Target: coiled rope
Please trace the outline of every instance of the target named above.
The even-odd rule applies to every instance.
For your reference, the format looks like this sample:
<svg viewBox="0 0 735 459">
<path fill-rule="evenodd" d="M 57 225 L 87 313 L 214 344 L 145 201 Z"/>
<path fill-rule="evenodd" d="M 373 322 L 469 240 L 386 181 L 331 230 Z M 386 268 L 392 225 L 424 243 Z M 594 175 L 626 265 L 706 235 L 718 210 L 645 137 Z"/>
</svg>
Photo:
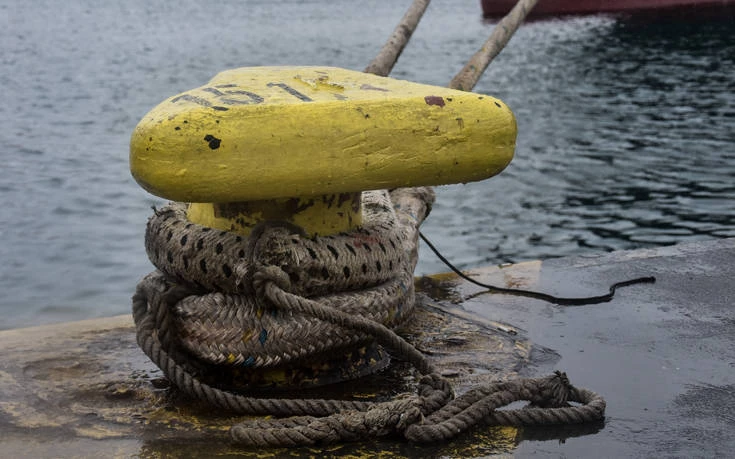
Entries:
<svg viewBox="0 0 735 459">
<path fill-rule="evenodd" d="M 389 328 L 407 319 L 414 307 L 413 274 L 417 256 L 418 227 L 430 210 L 434 192 L 427 188 L 392 190 L 386 206 L 387 192 L 363 193 L 367 222 L 381 222 L 344 235 L 308 239 L 296 228 L 283 224 L 265 225 L 255 229 L 249 238 L 201 227 L 182 219 L 183 206 L 174 204 L 156 213 L 149 222 L 146 237 L 147 253 L 158 270 L 140 281 L 132 302 L 139 346 L 175 385 L 187 394 L 229 412 L 252 415 L 269 415 L 289 418 L 246 421 L 230 428 L 234 443 L 265 447 L 323 444 L 399 434 L 416 443 L 448 440 L 480 423 L 495 425 L 541 425 L 598 421 L 604 418 L 605 401 L 592 391 L 573 387 L 564 373 L 558 372 L 544 378 L 530 378 L 490 384 L 475 388 L 455 399 L 450 382 L 436 373 L 428 359 Z M 220 387 L 210 373 L 220 375 L 224 366 L 251 370 L 301 362 L 306 356 L 333 353 L 372 339 L 389 349 L 394 357 L 408 361 L 422 373 L 416 394 L 403 394 L 388 402 L 312 399 L 274 399 L 250 397 Z M 536 0 L 521 0 L 493 31 L 487 42 L 449 86 L 470 91 L 494 55 L 505 45 Z M 428 5 L 428 0 L 416 0 L 378 57 L 365 71 L 387 76 Z M 519 400 L 531 401 L 530 406 L 515 410 L 498 409 Z M 331 255 L 337 263 L 323 263 Z M 281 334 L 268 333 L 280 327 Z"/>
<path fill-rule="evenodd" d="M 361 229 L 335 236 L 307 238 L 298 229 L 280 224 L 264 225 L 247 238 L 202 227 L 182 219 L 182 206 L 174 204 L 153 214 L 146 230 L 146 248 L 157 269 L 141 281 L 132 302 L 139 346 L 181 391 L 230 413 L 278 416 L 286 419 L 251 420 L 233 426 L 230 432 L 235 443 L 253 446 L 289 446 L 331 443 L 398 434 L 415 443 L 448 440 L 478 424 L 531 425 L 596 421 L 604 417 L 605 401 L 593 392 L 573 387 L 563 373 L 480 386 L 455 399 L 449 381 L 437 374 L 429 360 L 390 328 L 408 318 L 414 303 L 412 275 L 417 256 L 418 227 L 430 210 L 434 194 L 428 187 L 363 193 L 366 223 Z M 289 399 L 249 397 L 217 382 L 217 378 L 229 369 L 254 372 L 267 368 L 300 363 L 309 358 L 332 354 L 374 339 L 398 359 L 408 361 L 422 374 L 416 394 L 404 394 L 386 402 L 319 399 Z M 517 410 L 497 409 L 519 400 L 531 401 L 532 406 Z M 336 293 L 327 293 L 331 281 Z M 215 284 L 221 291 L 209 291 Z"/>
</svg>

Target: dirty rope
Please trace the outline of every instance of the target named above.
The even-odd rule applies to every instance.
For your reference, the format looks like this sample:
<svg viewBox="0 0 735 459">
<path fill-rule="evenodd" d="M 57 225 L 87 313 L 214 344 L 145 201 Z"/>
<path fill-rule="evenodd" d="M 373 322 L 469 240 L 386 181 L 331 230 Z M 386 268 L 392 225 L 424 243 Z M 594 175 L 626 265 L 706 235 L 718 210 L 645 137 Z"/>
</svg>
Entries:
<svg viewBox="0 0 735 459">
<path fill-rule="evenodd" d="M 564 373 L 479 386 L 455 399 L 450 383 L 436 373 L 428 359 L 391 329 L 407 319 L 414 307 L 413 272 L 417 258 L 418 228 L 428 213 L 435 196 L 429 187 L 363 193 L 364 226 L 352 232 L 311 238 L 292 225 L 277 223 L 263 224 L 246 237 L 197 225 L 186 220 L 184 205 L 174 203 L 153 213 L 146 230 L 146 249 L 157 270 L 141 281 L 132 300 L 138 345 L 180 390 L 214 406 L 238 414 L 288 417 L 283 419 L 252 420 L 233 426 L 230 433 L 237 444 L 259 446 L 289 446 L 331 443 L 397 434 L 417 443 L 447 440 L 479 423 L 502 425 L 529 425 L 590 422 L 604 418 L 605 402 L 598 394 L 572 386 Z M 236 392 L 213 377 L 228 368 L 243 371 L 256 371 L 302 363 L 305 359 L 328 356 L 374 340 L 398 358 L 409 362 L 422 374 L 416 394 L 403 394 L 387 402 L 316 399 L 285 399 L 249 397 Z M 518 411 L 497 409 L 521 399 L 532 403 Z"/>
</svg>

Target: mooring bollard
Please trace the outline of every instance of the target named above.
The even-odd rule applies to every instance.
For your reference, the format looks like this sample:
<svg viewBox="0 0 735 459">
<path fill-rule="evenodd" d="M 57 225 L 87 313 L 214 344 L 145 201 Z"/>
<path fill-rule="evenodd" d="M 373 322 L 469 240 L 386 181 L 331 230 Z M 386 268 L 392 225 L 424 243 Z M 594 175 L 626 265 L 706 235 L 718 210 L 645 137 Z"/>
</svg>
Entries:
<svg viewBox="0 0 735 459">
<path fill-rule="evenodd" d="M 512 160 L 516 135 L 516 121 L 505 103 L 488 96 L 330 67 L 257 67 L 223 71 L 204 86 L 166 99 L 143 118 L 132 135 L 130 160 L 132 175 L 145 189 L 161 197 L 189 203 L 169 205 L 150 219 L 146 234 L 146 252 L 158 270 L 141 295 L 150 303 L 156 289 L 172 281 L 193 293 L 216 292 L 236 296 L 213 300 L 205 294 L 197 304 L 182 302 L 170 312 L 178 334 L 159 333 L 174 340 L 164 347 L 181 347 L 211 365 L 231 365 L 241 386 L 308 384 L 297 379 L 308 373 L 310 386 L 361 376 L 387 366 L 387 356 L 376 343 L 371 321 L 356 332 L 335 319 L 304 323 L 264 312 L 264 278 L 281 289 L 279 299 L 268 300 L 282 308 L 306 307 L 302 299 L 319 298 L 332 313 L 366 317 L 380 326 L 395 327 L 412 314 L 414 304 L 413 272 L 417 261 L 418 229 L 433 203 L 433 191 L 423 186 L 480 180 L 499 173 Z M 294 363 L 309 371 L 291 371 Z M 298 318 L 316 314 L 313 307 Z M 221 306 L 229 301 L 232 313 Z M 237 324 L 226 314 L 237 314 Z M 297 295 L 287 302 L 286 294 Z"/>
<path fill-rule="evenodd" d="M 413 274 L 417 259 L 418 229 L 434 200 L 432 185 L 481 180 L 501 172 L 513 158 L 516 134 L 515 117 L 503 102 L 488 96 L 329 67 L 259 67 L 223 71 L 204 86 L 169 98 L 146 115 L 136 128 L 131 139 L 131 173 L 151 193 L 188 204 L 173 203 L 155 212 L 146 226 L 146 251 L 157 270 L 141 281 L 132 301 L 138 344 L 174 384 L 188 394 L 227 410 L 247 414 L 324 415 L 355 409 L 363 413 L 372 405 L 368 402 L 332 400 L 260 399 L 245 395 L 253 389 L 307 387 L 357 378 L 385 367 L 389 359 L 385 351 L 413 365 L 426 379 L 422 380 L 437 401 L 451 399 L 451 387 L 435 374 L 432 362 L 392 330 L 411 318 L 415 305 Z M 406 408 L 418 420 L 417 399 L 386 404 L 387 413 Z M 358 415 L 390 424 L 403 417 L 377 416 L 375 411 Z M 370 426 L 373 431 L 390 432 L 395 426 Z M 345 432 L 330 439 L 351 439 L 356 432 Z M 240 443 L 245 441 L 242 428 L 232 431 Z M 328 430 L 316 428 L 317 438 Z"/>
<path fill-rule="evenodd" d="M 310 416 L 299 421 L 275 419 L 237 424 L 229 431 L 235 443 L 252 446 L 292 446 L 355 440 L 398 433 L 415 442 L 445 440 L 487 418 L 494 410 L 515 400 L 528 399 L 550 408 L 541 414 L 518 410 L 504 411 L 491 422 L 510 425 L 598 420 L 604 415 L 604 402 L 597 394 L 572 387 L 564 374 L 487 386 L 470 417 L 445 417 L 443 410 L 456 411 L 451 384 L 438 374 L 431 360 L 393 330 L 410 319 L 415 309 L 414 279 L 419 229 L 434 200 L 432 185 L 480 180 L 499 173 L 512 160 L 517 126 L 509 108 L 492 97 L 335 68 L 317 67 L 261 67 L 223 71 L 203 87 L 169 98 L 150 112 L 136 128 L 131 141 L 131 170 L 137 181 L 153 194 L 190 204 L 173 203 L 155 212 L 146 226 L 146 252 L 157 269 L 140 282 L 132 301 L 138 345 L 176 386 L 189 395 L 232 413 L 281 416 Z M 381 402 L 336 399 L 253 397 L 253 390 L 312 387 L 357 378 L 385 367 L 389 359 L 385 351 L 410 364 L 421 374 L 416 392 Z M 565 407 L 567 399 L 585 404 L 580 407 Z"/>
<path fill-rule="evenodd" d="M 489 96 L 387 78 L 344 69 L 324 67 L 256 67 L 222 71 L 206 85 L 169 98 L 146 115 L 132 134 L 130 162 L 132 174 L 142 187 L 156 195 L 177 201 L 190 202 L 186 216 L 194 223 L 247 235 L 257 223 L 268 220 L 287 221 L 303 228 L 310 235 L 334 234 L 358 227 L 362 221 L 360 191 L 476 181 L 498 174 L 512 160 L 517 128 L 511 110 L 502 102 Z"/>
</svg>

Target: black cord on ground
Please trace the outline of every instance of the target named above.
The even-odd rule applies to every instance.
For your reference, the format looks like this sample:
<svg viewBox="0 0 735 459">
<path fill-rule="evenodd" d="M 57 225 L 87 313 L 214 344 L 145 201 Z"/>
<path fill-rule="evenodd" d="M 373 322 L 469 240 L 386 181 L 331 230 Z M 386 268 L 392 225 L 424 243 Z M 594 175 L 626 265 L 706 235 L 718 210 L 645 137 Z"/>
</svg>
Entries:
<svg viewBox="0 0 735 459">
<path fill-rule="evenodd" d="M 574 306 L 595 304 L 612 301 L 617 288 L 642 283 L 653 283 L 657 280 L 652 276 L 642 277 L 619 282 L 611 285 L 607 294 L 597 296 L 573 298 L 563 298 L 540 292 L 518 289 L 498 287 L 480 282 L 472 278 L 465 274 L 444 257 L 422 232 L 418 232 L 421 238 L 440 260 L 450 268 L 454 272 L 462 278 L 474 284 L 487 289 L 492 292 L 523 296 L 538 299 L 559 305 L 570 306 Z"/>
</svg>

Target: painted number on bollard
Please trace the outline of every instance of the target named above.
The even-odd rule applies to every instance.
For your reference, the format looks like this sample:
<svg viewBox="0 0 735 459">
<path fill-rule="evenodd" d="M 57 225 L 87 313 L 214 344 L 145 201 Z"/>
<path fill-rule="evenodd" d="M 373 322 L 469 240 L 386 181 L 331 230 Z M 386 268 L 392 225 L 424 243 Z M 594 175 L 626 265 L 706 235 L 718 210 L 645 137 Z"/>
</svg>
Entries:
<svg viewBox="0 0 735 459">
<path fill-rule="evenodd" d="M 309 102 L 313 101 L 312 99 L 284 83 L 276 83 L 270 82 L 266 85 L 269 87 L 277 87 L 281 88 L 288 93 L 305 102 Z"/>
<path fill-rule="evenodd" d="M 234 84 L 226 84 L 212 87 L 199 88 L 195 90 L 207 93 L 206 97 L 197 96 L 190 93 L 181 94 L 170 101 L 173 103 L 177 103 L 181 101 L 192 102 L 205 107 L 220 111 L 225 111 L 230 109 L 226 106 L 262 104 L 265 100 L 264 96 L 242 89 L 230 89 L 239 87 Z M 314 100 L 285 83 L 279 82 L 268 82 L 267 87 L 276 87 L 293 96 L 297 99 L 304 102 L 311 102 Z M 213 95 L 217 103 L 213 103 L 210 98 L 209 94 Z"/>
</svg>

